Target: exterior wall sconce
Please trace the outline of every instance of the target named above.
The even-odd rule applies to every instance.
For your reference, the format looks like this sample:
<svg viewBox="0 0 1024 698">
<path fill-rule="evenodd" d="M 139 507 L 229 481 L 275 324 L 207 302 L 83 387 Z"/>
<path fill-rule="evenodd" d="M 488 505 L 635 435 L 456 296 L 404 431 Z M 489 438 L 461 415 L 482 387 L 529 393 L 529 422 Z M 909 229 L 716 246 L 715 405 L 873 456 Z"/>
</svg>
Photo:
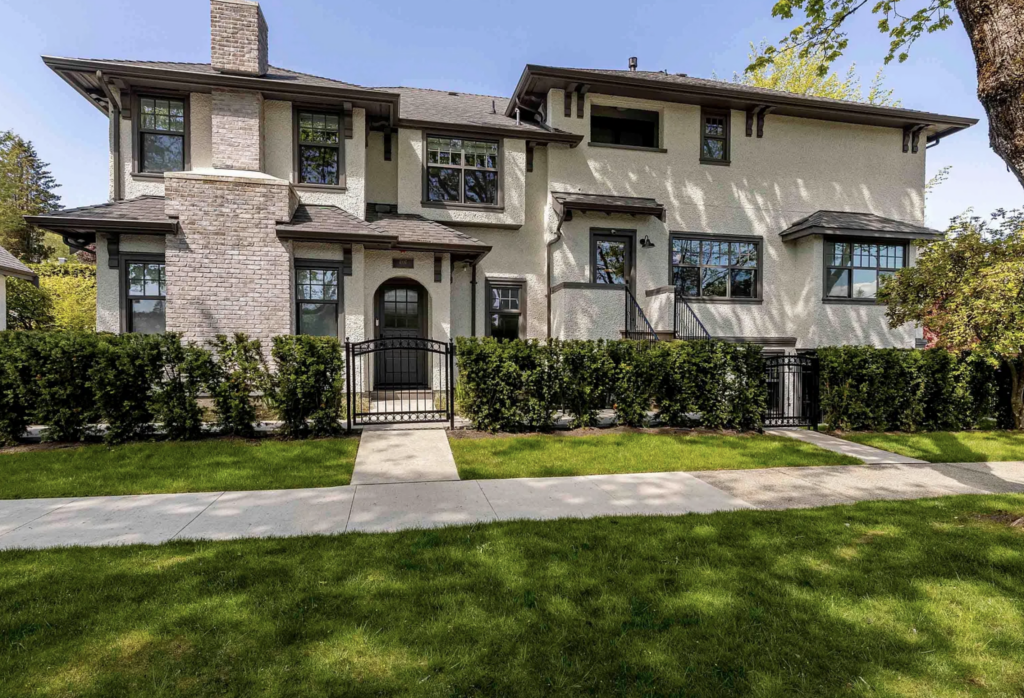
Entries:
<svg viewBox="0 0 1024 698">
<path fill-rule="evenodd" d="M 649 235 L 643 238 L 640 242 L 640 246 L 645 249 L 653 249 L 656 245 L 650 239 Z"/>
</svg>

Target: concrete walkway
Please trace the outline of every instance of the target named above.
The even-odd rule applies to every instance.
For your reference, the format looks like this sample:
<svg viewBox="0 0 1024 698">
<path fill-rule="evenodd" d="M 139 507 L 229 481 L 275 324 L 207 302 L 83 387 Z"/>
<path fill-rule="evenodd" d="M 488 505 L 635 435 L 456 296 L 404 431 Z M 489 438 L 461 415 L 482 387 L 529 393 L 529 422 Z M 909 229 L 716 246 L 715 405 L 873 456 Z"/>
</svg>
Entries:
<svg viewBox="0 0 1024 698">
<path fill-rule="evenodd" d="M 7 501 L 0 502 L 0 549 L 157 543 L 180 539 L 227 539 L 389 531 L 508 520 L 635 515 L 674 515 L 744 509 L 783 509 L 853 503 L 866 500 L 919 498 L 950 495 L 1024 492 L 1024 462 L 955 464 L 903 464 L 615 475 L 580 477 L 380 484 L 318 489 Z"/>
<path fill-rule="evenodd" d="M 867 464 L 926 464 L 926 461 L 920 460 L 849 441 L 816 431 L 806 429 L 788 428 L 765 429 L 765 434 L 776 436 L 783 436 L 806 442 L 830 451 L 857 458 Z"/>
<path fill-rule="evenodd" d="M 435 428 L 406 429 L 366 427 L 360 438 L 351 484 L 359 485 L 428 482 L 433 481 L 456 481 L 460 479 L 444 426 L 428 425 Z"/>
</svg>

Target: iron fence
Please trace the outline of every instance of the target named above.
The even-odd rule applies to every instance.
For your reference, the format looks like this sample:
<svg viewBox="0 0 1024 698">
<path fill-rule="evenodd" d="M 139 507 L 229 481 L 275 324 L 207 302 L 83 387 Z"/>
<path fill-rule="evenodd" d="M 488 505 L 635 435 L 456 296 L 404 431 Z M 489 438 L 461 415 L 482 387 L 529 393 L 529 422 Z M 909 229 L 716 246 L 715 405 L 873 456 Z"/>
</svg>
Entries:
<svg viewBox="0 0 1024 698">
<path fill-rule="evenodd" d="M 769 427 L 809 427 L 817 429 L 820 420 L 819 359 L 812 355 L 784 355 L 767 357 L 765 361 L 768 392 L 768 406 L 765 423 Z"/>
</svg>

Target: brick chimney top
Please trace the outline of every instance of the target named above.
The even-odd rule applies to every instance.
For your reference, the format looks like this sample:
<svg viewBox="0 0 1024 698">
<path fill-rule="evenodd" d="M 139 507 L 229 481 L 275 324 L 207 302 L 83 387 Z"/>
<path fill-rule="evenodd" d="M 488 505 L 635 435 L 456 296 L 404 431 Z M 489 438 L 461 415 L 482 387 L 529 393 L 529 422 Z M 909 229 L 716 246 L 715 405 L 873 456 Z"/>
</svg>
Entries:
<svg viewBox="0 0 1024 698">
<path fill-rule="evenodd" d="M 211 62 L 213 69 L 221 73 L 252 76 L 262 76 L 268 72 L 268 27 L 258 3 L 251 0 L 211 0 Z"/>
</svg>

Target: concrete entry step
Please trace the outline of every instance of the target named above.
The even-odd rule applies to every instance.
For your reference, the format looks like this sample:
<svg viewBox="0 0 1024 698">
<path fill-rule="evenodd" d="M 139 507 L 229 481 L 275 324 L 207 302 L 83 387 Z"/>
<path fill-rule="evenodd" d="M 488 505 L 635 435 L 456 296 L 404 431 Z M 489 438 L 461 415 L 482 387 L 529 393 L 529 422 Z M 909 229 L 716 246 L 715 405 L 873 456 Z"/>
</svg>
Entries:
<svg viewBox="0 0 1024 698">
<path fill-rule="evenodd" d="M 360 485 L 443 481 L 459 481 L 459 476 L 446 433 L 443 429 L 380 429 L 366 428 L 361 437 L 351 484 Z"/>
</svg>

